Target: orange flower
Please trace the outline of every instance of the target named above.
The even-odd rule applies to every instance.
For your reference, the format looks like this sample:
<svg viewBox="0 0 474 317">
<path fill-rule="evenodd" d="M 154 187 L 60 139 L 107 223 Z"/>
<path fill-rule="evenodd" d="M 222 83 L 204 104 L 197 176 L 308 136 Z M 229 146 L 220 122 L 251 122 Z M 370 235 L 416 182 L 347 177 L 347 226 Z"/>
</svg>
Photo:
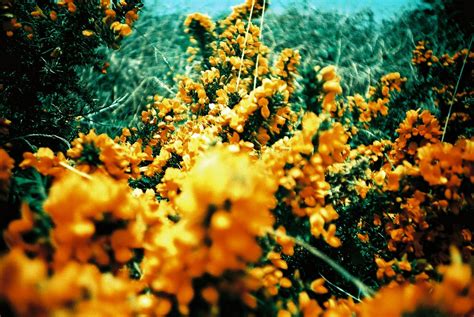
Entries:
<svg viewBox="0 0 474 317">
<path fill-rule="evenodd" d="M 51 10 L 50 12 L 50 16 L 49 14 L 51 20 L 54 21 L 58 20 L 57 19 L 57 12 L 53 10 Z"/>
<path fill-rule="evenodd" d="M 412 268 L 411 263 L 407 261 L 406 256 L 406 254 L 403 259 L 402 257 L 402 261 L 397 261 L 396 263 L 399 268 L 404 271 L 408 271 L 408 272 L 412 270 Z"/>
<path fill-rule="evenodd" d="M 282 253 L 286 255 L 292 256 L 294 253 L 294 247 L 295 243 L 294 240 L 286 235 L 286 229 L 282 226 L 280 226 L 276 231 L 276 241 L 282 248 Z"/>
<path fill-rule="evenodd" d="M 275 189 L 275 183 L 253 164 L 246 155 L 231 152 L 224 147 L 211 152 L 198 161 L 183 184 L 182 192 L 176 200 L 177 205 L 183 216 L 189 222 L 190 230 L 200 230 L 208 228 L 208 235 L 212 242 L 209 252 L 208 272 L 218 275 L 226 269 L 234 269 L 243 268 L 244 262 L 257 260 L 261 252 L 255 238 L 265 232 L 274 222 L 268 210 L 274 205 L 273 193 Z M 225 258 L 222 254 L 226 254 Z"/>
<path fill-rule="evenodd" d="M 358 233 L 357 236 L 361 242 L 365 243 L 369 242 L 369 236 L 366 232 L 365 234 Z"/>
<path fill-rule="evenodd" d="M 14 160 L 10 157 L 6 151 L 0 148 L 0 183 L 5 182 L 9 180 L 11 176 L 11 172 L 14 166 Z"/>
<path fill-rule="evenodd" d="M 437 120 L 429 111 L 425 110 L 420 114 L 418 110 L 411 110 L 406 113 L 406 117 L 397 130 L 399 136 L 396 140 L 391 155 L 397 162 L 401 162 L 406 156 L 415 156 L 417 149 L 429 143 L 438 143 L 442 132 L 441 132 L 439 123 Z"/>
<path fill-rule="evenodd" d="M 455 249 L 451 249 L 452 264 L 448 266 L 441 267 L 439 271 L 443 276 L 443 280 L 441 283 L 421 281 L 414 284 L 406 284 L 384 287 L 372 298 L 365 299 L 358 309 L 361 317 L 384 316 L 402 316 L 407 313 L 416 314 L 417 310 L 433 309 L 449 316 L 463 316 L 470 313 L 474 308 L 474 283 L 470 266 L 462 263 L 460 253 Z"/>
<path fill-rule="evenodd" d="M 316 300 L 310 298 L 306 292 L 301 292 L 298 297 L 299 299 L 299 308 L 302 313 L 303 313 L 303 317 L 306 317 L 317 316 L 322 312 L 322 308 L 321 308 Z"/>
<path fill-rule="evenodd" d="M 288 264 L 281 258 L 281 254 L 276 252 L 272 252 L 274 251 L 268 253 L 267 257 L 272 263 L 275 267 L 286 270 L 287 268 L 288 270 Z"/>
<path fill-rule="evenodd" d="M 380 280 L 384 278 L 384 276 L 388 277 L 389 278 L 393 277 L 396 274 L 392 267 L 392 266 L 395 262 L 395 260 L 394 260 L 387 262 L 382 259 L 376 256 L 375 261 L 378 267 L 377 274 L 377 278 Z"/>
<path fill-rule="evenodd" d="M 448 143 L 439 143 L 434 145 L 430 144 L 418 149 L 417 156 L 419 160 L 420 174 L 430 185 L 439 185 L 444 184 L 458 186 L 460 185 L 460 180 L 456 174 L 463 174 L 462 159 L 462 153 L 460 148 Z"/>
<path fill-rule="evenodd" d="M 129 188 L 126 183 L 116 181 L 107 176 L 100 174 L 96 174 L 90 179 L 85 179 L 73 173 L 66 173 L 62 178 L 54 182 L 50 189 L 49 195 L 43 206 L 44 210 L 50 215 L 55 227 L 50 233 L 55 247 L 55 264 L 60 266 L 71 258 L 86 262 L 97 257 L 104 259 L 102 251 L 90 247 L 91 243 L 98 239 L 107 238 L 101 247 L 105 250 L 111 248 L 114 252 L 115 258 L 119 263 L 127 262 L 132 256 L 131 249 L 139 247 L 145 227 L 140 222 L 141 218 L 138 214 L 139 200 L 131 197 Z M 105 232 L 99 230 L 101 223 L 112 228 Z M 141 203 L 141 210 L 146 209 L 146 205 Z M 125 222 L 126 228 L 122 229 Z"/>
<path fill-rule="evenodd" d="M 7 230 L 4 231 L 4 240 L 10 248 L 16 247 L 15 248 L 31 251 L 37 251 L 39 246 L 36 244 L 29 244 L 25 242 L 22 237 L 22 234 L 29 232 L 33 229 L 35 223 L 33 214 L 28 204 L 23 203 L 21 207 L 21 218 L 13 221 L 9 223 Z"/>
<path fill-rule="evenodd" d="M 336 227 L 334 224 L 330 224 L 328 230 L 323 232 L 323 236 L 326 242 L 331 246 L 335 248 L 337 248 L 341 246 L 341 242 L 340 239 L 335 236 L 336 231 Z"/>
<path fill-rule="evenodd" d="M 25 316 L 29 315 L 31 307 L 39 306 L 40 299 L 37 292 L 40 282 L 46 277 L 47 271 L 46 263 L 38 259 L 30 259 L 19 249 L 15 248 L 0 259 L 0 297 L 8 300 L 14 308 L 18 314 Z"/>
<path fill-rule="evenodd" d="M 201 296 L 210 304 L 214 305 L 218 303 L 219 298 L 219 294 L 215 288 L 213 287 L 205 287 L 201 292 Z"/>
<path fill-rule="evenodd" d="M 67 164 L 64 156 L 60 151 L 56 156 L 51 149 L 47 148 L 39 148 L 37 152 L 33 154 L 34 153 L 27 152 L 23 154 L 24 160 L 20 163 L 20 167 L 23 168 L 34 167 L 39 172 L 44 175 L 58 176 L 64 172 L 64 168 L 60 165 Z"/>
<path fill-rule="evenodd" d="M 74 13 L 76 10 L 77 9 L 75 4 L 74 4 L 73 0 L 66 0 L 67 6 L 69 12 Z"/>
<path fill-rule="evenodd" d="M 328 291 L 326 287 L 324 287 L 325 280 L 322 278 L 318 278 L 311 283 L 310 287 L 312 291 L 318 294 L 326 294 Z"/>
</svg>

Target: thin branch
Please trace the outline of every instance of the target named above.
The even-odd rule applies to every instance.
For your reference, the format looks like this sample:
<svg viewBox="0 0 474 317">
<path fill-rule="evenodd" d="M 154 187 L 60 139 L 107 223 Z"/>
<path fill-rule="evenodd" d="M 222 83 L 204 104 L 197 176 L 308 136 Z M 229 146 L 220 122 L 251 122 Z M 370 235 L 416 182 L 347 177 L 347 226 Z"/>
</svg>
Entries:
<svg viewBox="0 0 474 317">
<path fill-rule="evenodd" d="M 297 238 L 275 232 L 270 232 L 272 235 L 277 236 L 286 237 L 292 240 L 295 244 L 300 246 L 307 250 L 313 255 L 327 263 L 330 266 L 342 276 L 356 286 L 362 294 L 366 297 L 371 297 L 374 293 L 374 291 L 360 280 L 354 276 L 341 266 L 325 254 L 309 244 Z"/>
<path fill-rule="evenodd" d="M 472 36 L 470 42 L 466 55 L 464 59 L 462 67 L 457 81 L 453 95 L 451 100 L 449 109 L 442 135 L 441 141 L 443 142 L 445 137 L 446 132 L 448 123 L 450 118 L 454 102 L 460 82 L 466 63 L 468 57 L 470 52 L 474 36 Z"/>
<path fill-rule="evenodd" d="M 320 273 L 318 274 L 329 284 L 333 287 L 337 289 L 341 292 L 350 297 L 359 302 L 361 301 L 360 298 L 357 297 L 351 294 L 340 287 L 329 281 L 325 276 Z"/>
<path fill-rule="evenodd" d="M 92 176 L 89 175 L 81 171 L 80 171 L 64 162 L 61 162 L 58 164 L 65 168 L 79 175 L 80 176 L 90 180 L 91 178 L 92 180 Z"/>
<path fill-rule="evenodd" d="M 263 4 L 263 8 L 262 13 L 260 24 L 260 32 L 259 36 L 260 44 L 259 49 L 263 43 L 263 25 L 265 13 L 266 5 L 266 0 L 264 0 Z M 258 52 L 257 55 L 255 70 L 255 73 L 253 85 L 253 90 L 257 89 L 256 88 L 258 76 L 258 68 L 260 55 Z"/>
<path fill-rule="evenodd" d="M 158 52 L 166 65 L 170 71 L 174 72 L 174 70 L 170 63 L 169 62 L 166 57 L 163 53 L 157 46 L 150 42 L 150 41 L 146 35 L 139 30 L 135 29 L 135 30 L 139 36 L 143 38 L 147 44 L 149 44 L 152 48 L 153 46 L 155 59 L 156 61 L 156 53 Z"/>
<path fill-rule="evenodd" d="M 91 118 L 110 109 L 120 105 L 120 103 L 128 97 L 128 93 L 113 101 L 113 103 L 107 106 L 101 108 L 93 112 L 90 112 L 84 115 L 85 118 Z"/>
<path fill-rule="evenodd" d="M 62 137 L 56 135 L 42 134 L 37 133 L 35 134 L 30 134 L 18 137 L 12 138 L 11 140 L 21 139 L 25 140 L 23 139 L 34 137 L 50 138 L 59 140 L 66 144 L 67 148 L 71 148 L 71 146 L 69 142 L 65 139 Z"/>
<path fill-rule="evenodd" d="M 253 0 L 252 3 L 251 10 L 249 16 L 248 23 L 245 35 L 243 46 L 243 48 L 240 60 L 238 76 L 236 86 L 236 90 L 238 93 L 238 90 L 240 82 L 242 67 L 243 61 L 247 43 L 249 31 L 250 30 L 251 22 L 252 17 L 255 3 L 255 0 Z"/>
</svg>

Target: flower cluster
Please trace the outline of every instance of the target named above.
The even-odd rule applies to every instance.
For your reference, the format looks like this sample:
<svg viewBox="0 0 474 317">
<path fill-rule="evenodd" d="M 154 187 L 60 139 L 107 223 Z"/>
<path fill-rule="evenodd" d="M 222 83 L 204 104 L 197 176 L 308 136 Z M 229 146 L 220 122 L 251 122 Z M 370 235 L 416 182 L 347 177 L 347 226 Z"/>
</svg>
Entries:
<svg viewBox="0 0 474 317">
<path fill-rule="evenodd" d="M 442 134 L 439 122 L 429 111 L 425 110 L 420 113 L 420 110 L 411 110 L 406 113 L 406 117 L 397 130 L 398 136 L 394 144 L 394 149 L 391 153 L 391 155 L 396 162 L 401 162 L 403 159 L 412 160 L 416 154 L 418 149 L 424 145 L 438 143 Z"/>
<path fill-rule="evenodd" d="M 406 81 L 406 78 L 402 78 L 399 73 L 391 73 L 381 77 L 379 84 L 375 87 L 371 87 L 367 95 L 367 100 L 359 94 L 348 98 L 349 103 L 348 107 L 350 112 L 354 111 L 359 114 L 358 120 L 363 123 L 370 122 L 371 120 L 379 115 L 383 116 L 387 116 L 388 112 L 388 105 L 390 102 L 391 93 L 393 90 L 400 92 L 402 84 Z M 368 127 L 367 123 L 362 126 Z"/>
<path fill-rule="evenodd" d="M 194 166 L 180 183 L 182 190 L 175 200 L 175 217 L 181 219 L 175 224 L 170 223 L 155 233 L 146 247 L 142 264 L 143 279 L 149 282 L 152 288 L 156 291 L 175 295 L 181 312 L 186 313 L 190 302 L 194 296 L 192 281 L 206 274 L 218 277 L 229 271 L 238 272 L 244 270 L 248 262 L 255 262 L 262 256 L 262 250 L 255 239 L 272 229 L 273 219 L 269 210 L 275 205 L 274 193 L 276 189 L 274 181 L 262 172 L 246 154 L 239 154 L 231 146 L 215 149 L 198 159 Z M 167 208 L 174 208 L 170 203 Z"/>
<path fill-rule="evenodd" d="M 322 83 L 322 89 L 324 93 L 322 103 L 322 110 L 328 113 L 334 114 L 337 110 L 336 96 L 342 94 L 342 88 L 340 84 L 340 77 L 337 75 L 335 67 L 331 65 L 320 69 L 316 66 L 315 70 L 318 71 L 317 77 L 318 81 Z"/>
<path fill-rule="evenodd" d="M 275 66 L 276 69 L 275 74 L 281 78 L 281 79 L 285 80 L 289 88 L 290 93 L 294 91 L 294 86 L 295 77 L 298 73 L 296 68 L 300 63 L 301 56 L 300 56 L 299 52 L 288 48 L 283 50 Z"/>
<path fill-rule="evenodd" d="M 101 273 L 97 266 L 90 264 L 82 265 L 75 262 L 71 262 L 59 269 L 52 275 L 48 275 L 48 268 L 44 262 L 38 259 L 31 259 L 19 249 L 12 249 L 10 253 L 0 260 L 0 273 L 2 284 L 0 295 L 10 302 L 19 316 L 39 316 L 44 315 L 83 316 L 94 314 L 98 316 L 123 315 L 134 315 L 165 316 L 171 309 L 171 303 L 165 299 L 158 302 L 157 299 L 145 293 L 140 294 L 143 290 L 143 286 L 121 273 L 116 275 Z"/>
<path fill-rule="evenodd" d="M 420 41 L 414 51 L 413 64 L 420 68 L 421 73 L 426 77 L 430 87 L 435 95 L 434 102 L 441 113 L 441 123 L 444 124 L 447 119 L 449 129 L 445 132 L 451 142 L 456 142 L 455 137 L 467 129 L 469 129 L 469 124 L 473 119 L 474 113 L 470 105 L 473 93 L 473 88 L 472 84 L 473 80 L 474 55 L 472 51 L 465 49 L 460 50 L 451 55 L 446 53 L 436 57 L 429 42 Z M 435 80 L 443 77 L 442 81 Z"/>
<path fill-rule="evenodd" d="M 138 11 L 142 2 L 133 0 L 128 2 L 122 1 L 100 0 L 101 16 L 101 20 L 105 27 L 108 27 L 116 33 L 118 37 L 124 37 L 130 35 L 132 31 L 131 26 L 138 18 Z M 86 10 L 89 8 L 82 1 L 66 0 L 62 0 L 50 5 L 46 5 L 34 0 L 29 6 L 32 8 L 30 15 L 32 19 L 47 19 L 57 23 L 63 19 L 68 14 L 80 14 L 80 10 Z M 23 30 L 30 39 L 34 36 L 35 30 L 31 27 L 31 23 L 23 23 L 19 22 L 15 14 L 15 10 L 16 0 L 10 2 L 6 2 L 5 6 L 10 12 L 9 16 L 12 16 L 11 20 L 3 23 L 3 29 L 8 37 L 13 37 L 19 30 Z M 87 28 L 83 29 L 82 33 L 85 37 L 89 37 L 101 32 L 102 26 L 96 25 L 97 29 Z"/>
<path fill-rule="evenodd" d="M 441 266 L 439 270 L 443 277 L 442 282 L 429 282 L 421 280 L 414 284 L 406 284 L 387 286 L 382 288 L 374 298 L 365 300 L 357 309 L 360 316 L 375 316 L 379 315 L 388 316 L 401 316 L 405 314 L 413 314 L 425 312 L 427 314 L 439 314 L 453 316 L 461 316 L 469 313 L 473 310 L 474 288 L 471 266 L 462 263 L 461 256 L 457 249 L 451 250 L 452 256 L 452 261 L 451 265 Z"/>
</svg>

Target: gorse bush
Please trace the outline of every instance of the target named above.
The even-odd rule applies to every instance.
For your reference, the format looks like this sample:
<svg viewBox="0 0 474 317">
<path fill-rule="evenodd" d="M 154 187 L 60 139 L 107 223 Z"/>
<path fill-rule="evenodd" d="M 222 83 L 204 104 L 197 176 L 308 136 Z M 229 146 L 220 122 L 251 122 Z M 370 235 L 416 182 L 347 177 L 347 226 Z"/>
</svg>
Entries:
<svg viewBox="0 0 474 317">
<path fill-rule="evenodd" d="M 61 138 L 70 139 L 76 132 L 77 117 L 85 115 L 96 108 L 93 101 L 94 96 L 84 86 L 79 85 L 78 66 L 92 65 L 105 72 L 104 55 L 96 52 L 97 48 L 102 45 L 118 48 L 122 38 L 130 34 L 132 24 L 138 18 L 137 13 L 142 4 L 140 0 L 122 1 L 86 1 L 82 0 L 52 1 L 25 1 L 3 0 L 0 3 L 0 21 L 2 25 L 0 32 L 0 44 L 2 48 L 0 52 L 0 110 L 3 118 L 7 118 L 13 123 L 9 129 L 9 136 L 1 135 L 0 143 L 12 142 L 27 149 L 29 143 L 55 145 L 55 148 L 64 148 L 64 142 Z"/>
<path fill-rule="evenodd" d="M 196 12 L 184 20 L 184 33 L 189 37 L 188 70 L 182 74 L 169 73 L 163 79 L 166 95 L 154 94 L 136 120 L 114 137 L 94 130 L 79 133 L 64 152 L 41 146 L 37 151 L 23 153 L 23 159 L 16 162 L 0 148 L 0 189 L 3 196 L 21 207 L 5 211 L 11 219 L 2 234 L 8 249 L 0 259 L 0 306 L 12 316 L 112 316 L 218 315 L 253 316 L 466 316 L 474 310 L 474 285 L 471 266 L 474 167 L 473 115 L 471 104 L 474 55 L 470 47 L 441 55 L 421 40 L 407 57 L 415 75 L 387 72 L 360 92 L 357 86 L 347 91 L 336 66 L 316 63 L 309 53 L 290 48 L 269 47 L 261 29 L 266 25 L 267 2 L 248 0 L 217 21 Z"/>
</svg>

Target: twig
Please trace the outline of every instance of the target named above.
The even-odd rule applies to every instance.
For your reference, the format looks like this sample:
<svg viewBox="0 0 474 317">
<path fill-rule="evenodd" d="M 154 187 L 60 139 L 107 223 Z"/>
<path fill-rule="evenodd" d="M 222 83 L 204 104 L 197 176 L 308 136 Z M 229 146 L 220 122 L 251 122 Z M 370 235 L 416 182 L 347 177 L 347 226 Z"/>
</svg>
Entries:
<svg viewBox="0 0 474 317">
<path fill-rule="evenodd" d="M 253 0 L 249 16 L 248 23 L 245 35 L 242 52 L 239 65 L 239 69 L 238 76 L 236 84 L 236 91 L 238 92 L 239 85 L 241 76 L 242 66 L 245 52 L 250 28 L 251 22 L 252 17 L 255 3 L 255 0 Z"/>
<path fill-rule="evenodd" d="M 26 138 L 18 137 L 19 138 L 10 139 L 13 140 L 17 139 L 23 141 L 34 151 L 36 150 L 36 147 L 29 142 Z"/>
<path fill-rule="evenodd" d="M 30 137 L 37 137 L 50 138 L 57 139 L 61 141 L 66 144 L 68 148 L 71 148 L 71 146 L 69 142 L 65 139 L 59 136 L 55 135 L 44 134 L 40 134 L 36 133 L 38 134 L 30 134 L 18 137 L 13 138 L 10 140 L 23 139 L 23 140 Z"/>
<path fill-rule="evenodd" d="M 156 59 L 156 52 L 158 52 L 161 56 L 165 64 L 169 69 L 170 71 L 174 72 L 174 70 L 173 68 L 168 61 L 166 57 L 163 53 L 157 46 L 150 42 L 150 41 L 147 36 L 140 31 L 139 30 L 135 30 L 139 35 L 140 37 L 144 38 L 145 42 L 149 44 L 154 49 L 155 61 Z"/>
<path fill-rule="evenodd" d="M 384 153 L 384 157 L 386 158 L 389 163 L 391 167 L 391 170 L 394 170 L 395 169 L 390 158 L 387 153 Z"/>
<path fill-rule="evenodd" d="M 92 179 L 92 176 L 89 175 L 85 173 L 80 171 L 64 162 L 60 162 L 59 165 L 87 179 Z"/>
<path fill-rule="evenodd" d="M 260 44 L 259 49 L 263 43 L 263 25 L 265 12 L 266 4 L 266 0 L 264 0 L 263 5 L 262 14 L 260 24 L 260 32 L 259 36 Z M 260 55 L 258 52 L 257 55 L 255 70 L 255 73 L 253 85 L 253 90 L 257 89 L 256 88 L 258 76 L 258 71 L 259 59 Z"/>
<path fill-rule="evenodd" d="M 357 297 L 351 294 L 340 287 L 329 281 L 325 276 L 320 273 L 318 274 L 329 284 L 333 287 L 337 289 L 346 295 L 350 297 L 359 302 L 361 301 L 360 298 Z"/>
<path fill-rule="evenodd" d="M 362 294 L 366 297 L 371 297 L 374 293 L 374 291 L 366 285 L 360 280 L 351 274 L 345 269 L 337 263 L 322 252 L 317 249 L 309 244 L 297 238 L 275 232 L 269 232 L 275 236 L 286 237 L 290 239 L 297 245 L 301 246 L 312 254 L 325 262 L 341 275 L 356 286 Z"/>
<path fill-rule="evenodd" d="M 451 114 L 454 103 L 454 99 L 455 99 L 460 82 L 464 69 L 467 59 L 469 55 L 472 43 L 474 36 L 472 36 L 470 42 L 466 55 L 464 59 L 462 67 L 457 81 L 453 95 L 451 100 L 449 109 L 442 135 L 441 141 L 443 142 L 444 140 L 447 127 Z"/>
<path fill-rule="evenodd" d="M 128 97 L 128 93 L 121 97 L 113 101 L 113 102 L 111 105 L 103 107 L 93 112 L 90 112 L 84 115 L 85 118 L 90 118 L 95 116 L 108 110 L 117 106 L 124 100 Z"/>
<path fill-rule="evenodd" d="M 155 76 L 154 76 L 150 78 L 157 82 L 160 86 L 169 92 L 172 96 L 177 94 L 177 92 L 172 90 L 169 86 L 157 77 Z"/>
</svg>

